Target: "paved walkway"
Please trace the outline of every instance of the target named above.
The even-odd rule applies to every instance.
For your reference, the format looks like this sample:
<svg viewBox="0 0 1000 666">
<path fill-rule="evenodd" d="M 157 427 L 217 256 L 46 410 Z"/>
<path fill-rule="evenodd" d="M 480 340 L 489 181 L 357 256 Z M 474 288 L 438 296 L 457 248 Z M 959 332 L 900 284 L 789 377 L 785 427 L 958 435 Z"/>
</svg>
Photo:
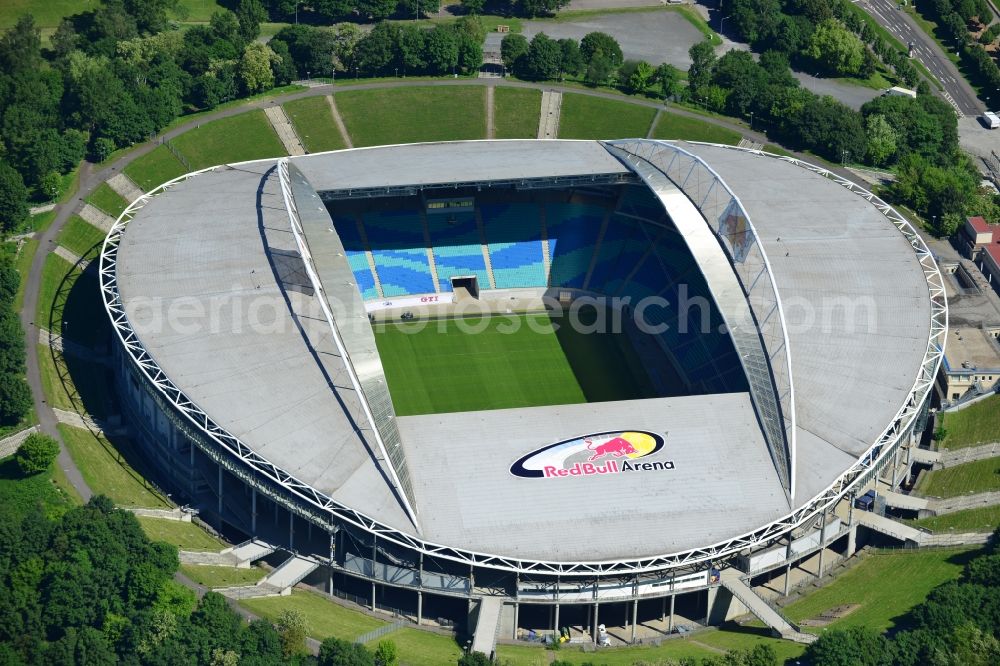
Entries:
<svg viewBox="0 0 1000 666">
<path fill-rule="evenodd" d="M 494 98 L 495 86 L 487 86 L 486 91 L 486 139 L 495 139 L 495 103 Z"/>
<path fill-rule="evenodd" d="M 558 91 L 548 90 L 543 90 L 542 96 L 537 139 L 554 139 L 558 138 L 558 134 L 561 111 L 562 99 L 562 93 Z"/>
<path fill-rule="evenodd" d="M 333 94 L 328 94 L 326 98 L 330 107 L 333 118 L 339 132 L 347 148 L 354 148 L 353 143 L 337 106 Z"/>
</svg>

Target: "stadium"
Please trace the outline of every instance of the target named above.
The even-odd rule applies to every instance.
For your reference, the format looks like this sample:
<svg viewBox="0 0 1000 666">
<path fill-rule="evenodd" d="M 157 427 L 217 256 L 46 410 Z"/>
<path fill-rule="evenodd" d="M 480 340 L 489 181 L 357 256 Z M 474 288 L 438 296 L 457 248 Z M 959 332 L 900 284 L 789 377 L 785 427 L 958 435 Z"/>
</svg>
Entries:
<svg viewBox="0 0 1000 666">
<path fill-rule="evenodd" d="M 825 169 L 787 157 L 720 145 L 633 139 L 617 141 L 476 141 L 385 146 L 219 166 L 176 178 L 132 203 L 105 240 L 100 262 L 101 290 L 116 334 L 115 371 L 123 411 L 160 483 L 224 532 L 307 562 L 302 579 L 326 591 L 404 610 L 419 622 L 467 622 L 478 649 L 488 652 L 495 636 L 573 625 L 596 638 L 600 623 L 632 628 L 649 618 L 714 623 L 750 609 L 779 633 L 795 637 L 798 631 L 753 593 L 754 584 L 812 554 L 857 547 L 853 503 L 882 474 L 893 475 L 923 422 L 945 339 L 947 313 L 940 273 L 928 249 L 904 218 L 873 194 Z"/>
</svg>

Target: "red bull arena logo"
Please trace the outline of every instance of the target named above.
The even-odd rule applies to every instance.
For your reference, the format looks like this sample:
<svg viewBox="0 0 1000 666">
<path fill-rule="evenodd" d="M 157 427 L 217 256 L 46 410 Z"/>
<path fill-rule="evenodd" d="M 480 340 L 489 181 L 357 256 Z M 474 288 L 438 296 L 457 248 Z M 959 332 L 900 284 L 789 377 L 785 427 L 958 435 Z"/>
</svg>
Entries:
<svg viewBox="0 0 1000 666">
<path fill-rule="evenodd" d="M 659 471 L 675 469 L 673 461 L 638 461 L 660 452 L 664 445 L 664 437 L 647 431 L 613 431 L 592 434 L 555 443 L 536 450 L 519 459 L 510 468 L 511 474 L 524 478 L 551 478 L 596 476 L 629 472 Z"/>
</svg>

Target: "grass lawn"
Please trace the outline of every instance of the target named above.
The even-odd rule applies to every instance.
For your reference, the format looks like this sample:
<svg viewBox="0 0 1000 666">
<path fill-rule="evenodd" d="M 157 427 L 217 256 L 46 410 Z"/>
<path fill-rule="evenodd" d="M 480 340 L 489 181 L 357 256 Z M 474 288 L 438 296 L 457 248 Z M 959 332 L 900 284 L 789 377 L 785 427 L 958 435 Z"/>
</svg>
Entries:
<svg viewBox="0 0 1000 666">
<path fill-rule="evenodd" d="M 58 239 L 59 244 L 79 256 L 92 260 L 96 258 L 105 237 L 105 233 L 78 216 L 72 215 L 60 233 Z"/>
<path fill-rule="evenodd" d="M 54 355 L 49 346 L 37 345 L 39 365 L 43 388 L 47 399 L 53 407 L 69 411 L 86 412 L 98 418 L 105 418 L 110 411 L 111 400 L 109 371 L 106 366 L 72 356 Z"/>
<path fill-rule="evenodd" d="M 579 334 L 566 324 L 554 332 L 548 314 L 524 316 L 425 321 L 414 324 L 381 324 L 375 327 L 377 345 L 384 365 L 397 414 L 406 415 L 575 403 L 650 397 L 654 392 L 624 334 Z"/>
<path fill-rule="evenodd" d="M 342 149 L 347 147 L 335 123 L 329 103 L 326 97 L 310 97 L 286 103 L 283 107 L 294 127 L 305 148 L 311 153 Z"/>
<path fill-rule="evenodd" d="M 171 17 L 187 22 L 209 22 L 212 13 L 225 10 L 225 3 L 221 4 L 214 0 L 178 0 L 178 8 L 170 13 Z"/>
<path fill-rule="evenodd" d="M 216 165 L 285 155 L 285 151 L 280 141 L 268 121 L 263 111 L 257 110 L 203 124 L 179 136 L 171 142 L 174 146 L 189 162 L 192 171 Z"/>
<path fill-rule="evenodd" d="M 1000 523 L 1000 506 L 990 506 L 964 510 L 938 516 L 905 521 L 909 524 L 936 532 L 952 530 L 956 532 L 992 532 Z"/>
<path fill-rule="evenodd" d="M 884 631 L 895 626 L 895 620 L 923 601 L 934 587 L 958 577 L 965 563 L 979 551 L 975 549 L 928 549 L 878 552 L 840 575 L 832 582 L 785 608 L 784 612 L 793 622 L 815 617 L 836 606 L 843 604 L 860 604 L 859 609 L 828 625 L 839 629 L 864 625 L 879 631 Z M 805 627 L 806 631 L 821 631 L 821 629 Z"/>
<path fill-rule="evenodd" d="M 177 546 L 179 550 L 202 551 L 211 551 L 216 552 L 228 546 L 200 527 L 190 522 L 184 522 L 144 516 L 136 516 L 150 540 L 161 541 Z M 194 569 L 230 569 L 227 567 L 205 567 L 195 566 Z M 257 570 L 258 574 L 254 582 L 263 575 Z"/>
<path fill-rule="evenodd" d="M 293 589 L 291 596 L 259 598 L 243 600 L 238 603 L 249 610 L 270 620 L 275 621 L 284 609 L 298 610 L 306 616 L 306 634 L 318 640 L 323 640 L 332 636 L 347 640 L 351 640 L 387 623 L 369 616 L 363 613 L 346 608 L 317 593 Z M 407 654 L 400 645 L 400 654 Z M 394 641 L 401 632 L 393 634 Z M 454 659 L 446 663 L 454 663 Z"/>
<path fill-rule="evenodd" d="M 31 215 L 28 222 L 28 228 L 37 232 L 41 232 L 45 231 L 55 218 L 56 210 L 54 209 L 46 212 Z"/>
<path fill-rule="evenodd" d="M 670 113 L 665 111 L 660 116 L 653 133 L 653 137 L 657 139 L 676 139 L 719 143 L 735 145 L 742 139 L 742 135 L 736 131 L 697 119 Z"/>
<path fill-rule="evenodd" d="M 450 664 L 455 664 L 462 655 L 462 650 L 453 638 L 417 629 L 405 628 L 394 632 L 381 639 L 368 643 L 368 647 L 374 650 L 379 640 L 390 640 L 394 642 L 398 650 L 400 666 L 438 666 Z"/>
<path fill-rule="evenodd" d="M 169 508 L 169 502 L 151 487 L 128 463 L 123 456 L 105 437 L 96 435 L 87 430 L 60 424 L 59 430 L 68 449 L 83 477 L 94 493 L 104 494 L 120 505 L 150 508 Z"/>
<path fill-rule="evenodd" d="M 169 150 L 166 146 L 160 145 L 149 153 L 133 161 L 124 168 L 124 172 L 144 190 L 148 191 L 162 184 L 187 172 L 186 168 L 181 163 Z"/>
<path fill-rule="evenodd" d="M 71 505 L 66 494 L 53 482 L 53 475 L 56 468 L 55 464 L 48 471 L 23 478 L 12 456 L 0 460 L 0 519 L 8 523 L 19 519 L 40 504 L 49 516 L 61 514 Z"/>
<path fill-rule="evenodd" d="M 106 346 L 110 332 L 110 324 L 105 312 L 96 275 L 97 267 L 94 262 L 83 272 L 53 253 L 45 257 L 39 296 L 34 322 L 42 327 L 88 347 L 97 348 Z"/>
<path fill-rule="evenodd" d="M 337 105 L 354 145 L 358 147 L 389 144 L 485 138 L 485 88 L 481 86 L 457 86 L 453 87 L 428 87 L 346 91 L 336 94 Z"/>
<path fill-rule="evenodd" d="M 764 145 L 763 150 L 770 153 L 782 156 L 787 156 L 791 157 L 793 153 L 775 144 L 768 143 Z"/>
<path fill-rule="evenodd" d="M 254 585 L 264 577 L 265 573 L 262 569 L 255 567 L 248 569 L 218 566 L 181 565 L 181 572 L 189 578 L 199 584 L 211 588 Z"/>
<path fill-rule="evenodd" d="M 20 312 L 23 307 L 24 291 L 27 282 L 27 278 L 34 255 L 38 248 L 39 243 L 37 239 L 31 238 L 23 240 L 20 244 L 15 261 L 15 266 L 20 277 L 20 282 L 13 306 L 15 311 Z"/>
<path fill-rule="evenodd" d="M 497 86 L 495 90 L 494 97 L 494 112 L 495 138 L 499 139 L 536 138 L 538 129 L 541 97 L 541 90 Z"/>
<path fill-rule="evenodd" d="M 993 396 L 956 412 L 948 413 L 943 413 L 943 426 L 946 432 L 946 436 L 940 446 L 946 449 L 957 449 L 972 446 L 979 444 L 1000 441 L 1000 396 Z"/>
<path fill-rule="evenodd" d="M 29 13 L 33 15 L 37 27 L 57 27 L 62 18 L 77 13 L 94 9 L 100 6 L 100 0 L 3 0 L 0 4 L 0 29 L 4 29 L 14 25 L 21 16 Z"/>
<path fill-rule="evenodd" d="M 656 112 L 654 108 L 637 105 L 626 102 L 606 99 L 579 94 L 569 93 L 563 95 L 559 132 L 559 139 L 597 139 L 642 138 L 646 136 Z"/>
<path fill-rule="evenodd" d="M 1000 458 L 989 458 L 982 460 L 966 463 L 944 469 L 932 471 L 926 474 L 917 489 L 921 495 L 936 497 L 952 497 L 969 493 L 976 493 L 1000 490 Z"/>
<path fill-rule="evenodd" d="M 87 202 L 101 210 L 110 216 L 117 219 L 126 208 L 129 202 L 116 192 L 105 182 L 100 184 L 86 199 Z"/>
</svg>

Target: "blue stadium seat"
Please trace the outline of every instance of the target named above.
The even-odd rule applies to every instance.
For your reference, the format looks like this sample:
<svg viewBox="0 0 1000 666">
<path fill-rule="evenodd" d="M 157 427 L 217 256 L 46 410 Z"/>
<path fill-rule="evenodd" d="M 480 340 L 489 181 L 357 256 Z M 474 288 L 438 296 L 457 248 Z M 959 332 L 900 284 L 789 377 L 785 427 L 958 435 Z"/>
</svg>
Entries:
<svg viewBox="0 0 1000 666">
<path fill-rule="evenodd" d="M 434 283 L 426 253 L 422 221 L 418 211 L 412 209 L 399 211 L 381 211 L 364 213 L 363 221 L 384 295 L 388 297 L 435 292 Z"/>
<path fill-rule="evenodd" d="M 551 263 L 549 283 L 554 286 L 581 288 L 594 255 L 596 243 L 601 229 L 605 209 L 595 205 L 567 203 L 565 204 L 546 204 L 546 221 Z"/>
<path fill-rule="evenodd" d="M 438 278 L 442 291 L 451 291 L 450 277 L 474 275 L 477 277 L 481 289 L 490 289 L 490 283 L 482 251 L 482 244 L 474 213 L 431 214 L 427 215 L 427 223 L 433 249 Z"/>
<path fill-rule="evenodd" d="M 542 287 L 547 285 L 541 236 L 540 210 L 536 204 L 485 204 L 480 208 L 495 281 L 497 288 Z"/>
<path fill-rule="evenodd" d="M 345 254 L 353 273 L 360 292 L 364 300 L 374 299 L 378 297 L 375 280 L 368 262 L 362 242 L 357 227 L 356 218 L 349 216 L 333 216 L 334 227 L 345 249 Z"/>
</svg>

